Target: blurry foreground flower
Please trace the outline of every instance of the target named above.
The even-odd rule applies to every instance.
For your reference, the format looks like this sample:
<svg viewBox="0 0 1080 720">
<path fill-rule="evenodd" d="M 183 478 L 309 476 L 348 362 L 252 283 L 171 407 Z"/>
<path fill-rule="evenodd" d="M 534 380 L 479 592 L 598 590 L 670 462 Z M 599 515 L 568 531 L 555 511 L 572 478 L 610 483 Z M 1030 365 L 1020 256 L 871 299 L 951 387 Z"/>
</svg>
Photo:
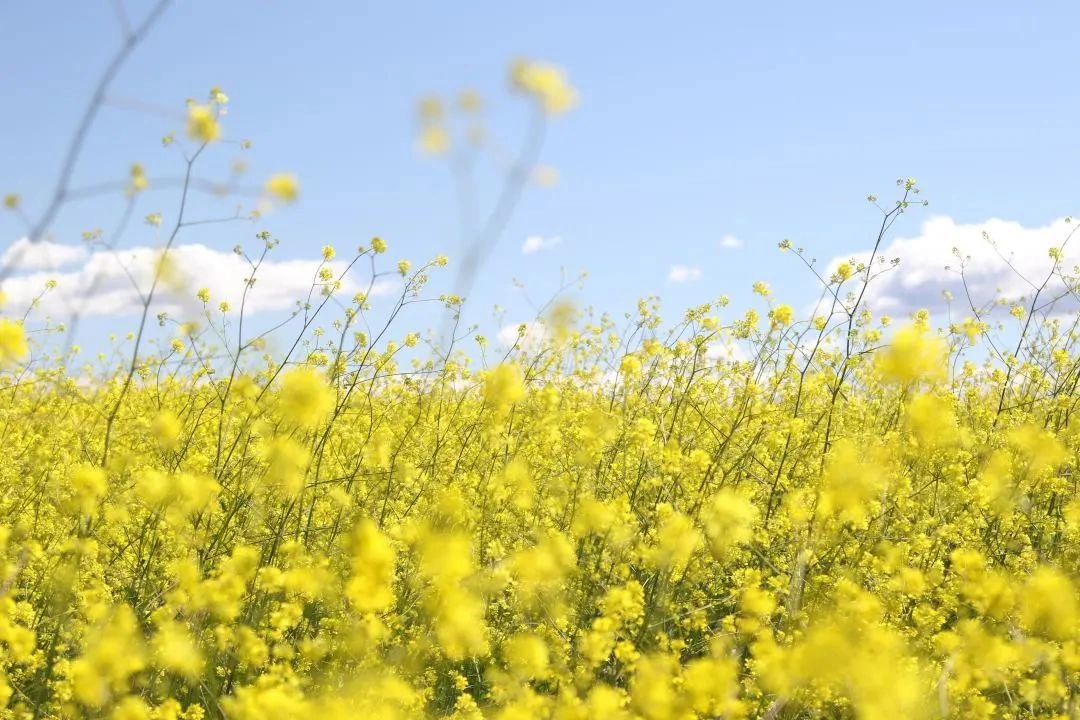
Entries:
<svg viewBox="0 0 1080 720">
<path fill-rule="evenodd" d="M 906 384 L 923 380 L 930 381 L 943 377 L 945 372 L 945 348 L 940 339 L 932 335 L 923 327 L 916 324 L 898 330 L 888 347 L 877 355 L 877 368 L 885 378 L 902 384 Z"/>
<path fill-rule="evenodd" d="M 462 112 L 471 113 L 477 112 L 481 110 L 483 106 L 483 102 L 481 96 L 476 91 L 470 90 L 464 90 L 458 96 L 458 107 Z"/>
<path fill-rule="evenodd" d="M 130 173 L 131 184 L 129 189 L 133 193 L 144 191 L 149 187 L 149 181 L 141 164 L 136 163 L 131 166 Z"/>
<path fill-rule="evenodd" d="M 420 100 L 417 106 L 417 116 L 422 124 L 433 124 L 441 122 L 444 116 L 444 109 L 442 101 L 439 97 L 433 96 L 426 96 Z"/>
<path fill-rule="evenodd" d="M 295 202 L 298 197 L 299 191 L 299 185 L 297 177 L 293 174 L 287 173 L 277 173 L 268 178 L 265 184 L 265 190 L 269 195 L 286 203 L 290 203 Z"/>
<path fill-rule="evenodd" d="M 193 105 L 188 109 L 187 126 L 187 133 L 190 138 L 205 143 L 213 142 L 220 137 L 220 126 L 214 113 L 210 107 L 201 105 Z"/>
<path fill-rule="evenodd" d="M 534 169 L 533 174 L 533 181 L 538 185 L 542 187 L 554 187 L 558 182 L 559 175 L 555 167 L 548 166 L 539 166 Z"/>
<path fill-rule="evenodd" d="M 0 364 L 6 365 L 23 358 L 29 353 L 29 349 L 23 326 L 17 322 L 6 319 L 0 319 Z"/>
<path fill-rule="evenodd" d="M 418 141 L 418 146 L 421 152 L 432 155 L 439 155 L 444 154 L 450 149 L 450 137 L 445 128 L 440 125 L 433 125 L 422 129 Z"/>
<path fill-rule="evenodd" d="M 551 64 L 522 60 L 512 62 L 510 73 L 511 83 L 516 90 L 532 96 L 538 100 L 548 115 L 557 115 L 566 112 L 576 104 L 577 92 L 569 83 L 561 69 Z"/>
<path fill-rule="evenodd" d="M 311 369 L 301 368 L 290 372 L 284 376 L 279 397 L 282 407 L 282 415 L 303 427 L 313 427 L 322 421 L 333 408 L 335 399 L 333 392 L 319 373 Z"/>
</svg>

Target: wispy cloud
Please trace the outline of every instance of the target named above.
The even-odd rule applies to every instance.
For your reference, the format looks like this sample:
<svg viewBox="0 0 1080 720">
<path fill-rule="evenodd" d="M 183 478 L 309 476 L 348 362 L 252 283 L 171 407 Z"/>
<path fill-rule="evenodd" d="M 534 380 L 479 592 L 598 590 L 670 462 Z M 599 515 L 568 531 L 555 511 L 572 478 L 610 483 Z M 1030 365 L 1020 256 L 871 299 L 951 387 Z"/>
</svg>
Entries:
<svg viewBox="0 0 1080 720">
<path fill-rule="evenodd" d="M 726 234 L 720 239 L 719 243 L 722 248 L 732 249 L 741 247 L 743 244 L 742 240 L 731 234 Z"/>
<path fill-rule="evenodd" d="M 131 315 L 142 311 L 142 298 L 152 284 L 160 254 L 160 249 L 143 246 L 117 251 L 97 250 L 79 255 L 65 247 L 56 257 L 65 261 L 52 267 L 80 262 L 77 267 L 54 271 L 47 271 L 36 246 L 14 266 L 16 274 L 4 280 L 2 289 L 11 308 L 27 307 L 40 294 L 49 280 L 56 280 L 56 286 L 41 299 L 39 310 L 59 318 L 76 311 L 84 316 Z M 201 303 L 193 295 L 202 287 L 208 288 L 215 305 L 223 299 L 238 309 L 251 268 L 243 258 L 230 251 L 221 251 L 199 244 L 175 246 L 169 253 L 170 267 L 176 281 L 158 284 L 152 310 L 156 312 L 185 315 L 201 312 Z M 320 262 L 312 260 L 266 260 L 261 265 L 245 302 L 245 313 L 288 309 L 297 301 L 305 299 L 316 278 Z M 351 294 L 367 287 L 369 279 L 347 275 L 342 280 L 341 292 Z M 397 281 L 376 282 L 371 295 L 388 294 L 401 285 Z M 345 270 L 345 263 L 331 261 L 330 266 L 336 277 Z"/>
<path fill-rule="evenodd" d="M 522 254 L 529 255 L 544 250 L 551 249 L 562 243 L 561 237 L 557 236 L 546 238 L 534 235 L 526 238 L 521 248 Z"/>
<path fill-rule="evenodd" d="M 59 244 L 48 241 L 41 241 L 34 243 L 24 237 L 13 242 L 0 258 L 0 267 L 8 272 L 24 270 L 55 269 L 74 263 L 86 257 L 88 252 L 85 246 Z"/>
<path fill-rule="evenodd" d="M 669 281 L 679 283 L 694 281 L 698 280 L 701 275 L 700 268 L 695 266 L 673 265 L 670 269 L 668 275 Z"/>
</svg>

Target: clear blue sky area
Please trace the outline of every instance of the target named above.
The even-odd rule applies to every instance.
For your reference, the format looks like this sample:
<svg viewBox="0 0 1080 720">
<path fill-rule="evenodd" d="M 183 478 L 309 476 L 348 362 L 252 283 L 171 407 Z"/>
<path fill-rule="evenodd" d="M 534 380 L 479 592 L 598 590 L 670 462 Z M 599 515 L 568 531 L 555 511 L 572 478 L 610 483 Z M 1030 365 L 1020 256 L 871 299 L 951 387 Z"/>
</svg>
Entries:
<svg viewBox="0 0 1080 720">
<path fill-rule="evenodd" d="M 560 266 L 591 273 L 581 301 L 620 314 L 647 293 L 661 294 L 670 313 L 728 292 L 737 306 L 749 302 L 752 280 L 769 279 L 783 301 L 806 302 L 813 288 L 805 271 L 775 249 L 787 237 L 822 259 L 867 248 L 880 217 L 864 196 L 894 197 L 896 177 L 915 175 L 932 205 L 903 219 L 897 232 L 915 235 L 922 220 L 939 213 L 968 224 L 998 217 L 1038 226 L 1076 210 L 1079 151 L 1075 37 L 1080 5 L 1072 2 L 743 3 L 489 2 L 454 3 L 246 0 L 186 0 L 176 4 L 116 82 L 115 95 L 180 109 L 185 99 L 220 84 L 232 98 L 224 129 L 233 138 L 252 138 L 251 173 L 256 180 L 283 168 L 299 174 L 303 201 L 260 224 L 282 239 L 279 258 L 314 257 L 327 242 L 346 248 L 380 234 L 392 244 L 392 259 L 456 253 L 457 220 L 451 176 L 438 161 L 418 155 L 414 147 L 414 103 L 422 95 L 475 87 L 490 101 L 493 133 L 511 143 L 521 135 L 525 113 L 505 90 L 506 62 L 519 55 L 564 65 L 582 100 L 574 111 L 553 121 L 542 159 L 561 173 L 558 186 L 528 191 L 473 295 L 476 319 L 483 319 L 495 302 L 508 307 L 507 320 L 530 319 L 509 278 L 521 277 L 540 300 L 557 287 Z M 109 0 L 0 1 L 0 192 L 19 191 L 32 211 L 55 180 L 63 150 L 98 73 L 121 39 Z M 179 122 L 110 107 L 103 113 L 77 173 L 81 183 L 125 176 L 130 161 L 141 160 L 152 175 L 175 172 L 177 159 L 161 150 L 160 136 Z M 83 226 L 110 223 L 117 207 L 97 202 L 71 207 L 54 226 L 59 239 L 74 242 Z M 225 248 L 253 240 L 254 226 L 234 225 L 190 232 L 183 240 Z M 560 236 L 564 242 L 551 250 L 524 257 L 520 246 L 528 235 Z M 675 285 L 666 278 L 671 264 L 700 267 L 700 280 Z M 0 240 L 15 240 L 21 228 L 9 217 L 0 217 Z M 145 199 L 145 211 L 173 207 L 169 194 Z M 152 3 L 128 0 L 128 13 L 137 20 Z M 724 249 L 718 241 L 729 233 L 744 241 L 741 249 Z M 144 230 L 124 238 L 129 245 L 149 242 Z"/>
</svg>

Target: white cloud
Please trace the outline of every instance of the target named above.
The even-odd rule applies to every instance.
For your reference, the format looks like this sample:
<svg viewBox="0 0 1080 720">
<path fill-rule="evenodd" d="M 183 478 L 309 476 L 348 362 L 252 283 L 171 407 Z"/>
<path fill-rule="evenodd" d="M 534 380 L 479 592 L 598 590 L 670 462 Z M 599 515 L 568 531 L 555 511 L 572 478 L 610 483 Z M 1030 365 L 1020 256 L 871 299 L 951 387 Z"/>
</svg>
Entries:
<svg viewBox="0 0 1080 720">
<path fill-rule="evenodd" d="M 47 241 L 31 242 L 28 238 L 24 237 L 13 242 L 0 258 L 0 267 L 7 272 L 24 270 L 55 269 L 81 260 L 87 256 L 87 249 L 82 246 L 60 244 Z"/>
<path fill-rule="evenodd" d="M 1025 227 L 1016 222 L 994 219 L 976 224 L 959 224 L 949 217 L 937 217 L 924 222 L 917 237 L 898 238 L 879 250 L 878 257 L 886 259 L 884 264 L 875 261 L 874 268 L 885 272 L 871 282 L 864 302 L 876 312 L 902 315 L 921 308 L 937 311 L 944 309 L 943 291 L 948 290 L 954 297 L 953 305 L 962 313 L 966 306 L 965 291 L 958 271 L 961 263 L 953 251 L 955 247 L 964 259 L 964 275 L 973 300 L 978 307 L 993 299 L 998 288 L 1005 298 L 1014 300 L 1030 296 L 1034 291 L 1029 282 L 1037 286 L 1045 280 L 1053 264 L 1047 251 L 1062 245 L 1077 226 L 1060 219 L 1040 227 Z M 1069 270 L 1080 258 L 1080 237 L 1065 247 L 1063 267 Z M 852 259 L 866 263 L 870 257 L 870 251 L 866 250 L 853 255 L 834 258 L 826 267 L 830 275 L 840 263 Z M 1061 290 L 1060 280 L 1054 278 L 1043 297 L 1051 297 Z M 900 266 L 886 270 L 889 261 L 895 257 L 900 258 Z M 986 231 L 989 241 L 982 235 Z"/>
<path fill-rule="evenodd" d="M 529 255 L 544 250 L 551 249 L 562 243 L 561 237 L 557 236 L 546 238 L 536 235 L 527 237 L 521 248 L 522 254 Z"/>
<path fill-rule="evenodd" d="M 699 280 L 701 272 L 698 267 L 679 265 L 672 265 L 668 274 L 668 279 L 672 282 L 679 283 Z"/>
<path fill-rule="evenodd" d="M 160 253 L 160 249 L 143 246 L 114 252 L 98 250 L 88 254 L 78 268 L 55 272 L 40 271 L 17 274 L 4 280 L 2 288 L 12 308 L 27 307 L 42 291 L 47 281 L 55 280 L 58 285 L 44 296 L 39 307 L 42 312 L 61 318 L 74 312 L 84 316 L 105 315 L 131 315 L 141 312 L 140 290 L 144 294 L 150 287 Z M 219 251 L 200 244 L 174 246 L 169 255 L 179 281 L 175 286 L 165 283 L 159 283 L 152 309 L 155 313 L 164 311 L 185 318 L 201 312 L 201 302 L 194 297 L 198 289 L 208 287 L 214 305 L 225 299 L 238 311 L 250 268 L 244 259 L 230 251 Z M 268 260 L 260 267 L 246 301 L 245 313 L 290 309 L 299 300 L 305 300 L 314 280 L 320 263 L 312 260 Z M 348 296 L 367 287 L 367 278 L 345 276 L 340 290 Z M 385 295 L 401 285 L 395 281 L 380 282 L 372 288 L 372 295 Z M 344 269 L 345 263 L 330 262 L 336 278 Z M 21 265 L 25 270 L 37 267 Z"/>
<path fill-rule="evenodd" d="M 719 342 L 710 344 L 706 349 L 706 358 L 711 361 L 716 362 L 740 362 L 748 360 L 749 357 L 743 348 L 729 339 L 725 342 Z"/>
<path fill-rule="evenodd" d="M 726 234 L 719 240 L 720 247 L 732 249 L 741 247 L 744 243 L 738 238 L 731 234 Z"/>
<path fill-rule="evenodd" d="M 536 350 L 547 335 L 547 329 L 543 323 L 539 321 L 503 325 L 497 335 L 499 341 L 504 348 L 512 348 L 516 343 L 519 349 L 530 350 Z M 519 340 L 519 334 L 521 326 L 524 326 L 525 331 Z"/>
</svg>

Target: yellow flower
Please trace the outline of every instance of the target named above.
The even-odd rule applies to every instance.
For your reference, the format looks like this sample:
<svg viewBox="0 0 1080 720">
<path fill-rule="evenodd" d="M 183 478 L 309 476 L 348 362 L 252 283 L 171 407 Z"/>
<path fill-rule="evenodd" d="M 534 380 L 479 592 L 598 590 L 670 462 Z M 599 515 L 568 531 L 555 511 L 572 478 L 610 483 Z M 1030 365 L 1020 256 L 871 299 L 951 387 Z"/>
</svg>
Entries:
<svg viewBox="0 0 1080 720">
<path fill-rule="evenodd" d="M 481 96 L 476 91 L 470 90 L 465 90 L 460 92 L 457 99 L 458 107 L 462 112 L 473 113 L 480 111 L 482 109 L 483 103 Z"/>
<path fill-rule="evenodd" d="M 702 511 L 702 519 L 704 530 L 714 557 L 719 560 L 725 559 L 734 548 L 749 543 L 752 538 L 753 529 L 758 521 L 760 513 L 750 498 L 731 489 L 724 489 L 719 491 L 707 501 Z"/>
<path fill-rule="evenodd" d="M 670 511 L 660 520 L 656 533 L 656 545 L 649 549 L 648 560 L 654 567 L 664 570 L 671 570 L 676 573 L 681 572 L 691 560 L 701 541 L 701 535 L 688 516 L 677 511 Z"/>
<path fill-rule="evenodd" d="M 197 644 L 185 627 L 174 621 L 160 623 L 153 641 L 153 647 L 155 655 L 155 663 L 158 667 L 169 670 L 189 679 L 196 679 L 203 670 L 204 658 Z"/>
<path fill-rule="evenodd" d="M 311 369 L 303 368 L 291 371 L 284 376 L 279 396 L 283 415 L 302 427 L 311 428 L 321 423 L 333 409 L 335 404 L 335 395 L 321 374 Z"/>
<path fill-rule="evenodd" d="M 141 164 L 136 163 L 131 166 L 130 174 L 131 176 L 131 188 L 132 192 L 140 192 L 146 190 L 149 186 L 149 181 L 145 174 L 145 170 Z"/>
<path fill-rule="evenodd" d="M 641 658 L 636 665 L 630 687 L 633 708 L 644 718 L 651 720 L 675 720 L 678 716 L 679 697 L 675 679 L 679 668 L 677 658 L 663 654 L 653 654 Z"/>
<path fill-rule="evenodd" d="M 72 512 L 84 515 L 93 515 L 98 503 L 107 491 L 107 479 L 105 471 L 98 467 L 87 464 L 83 464 L 74 468 L 69 475 L 68 482 L 72 492 L 68 508 Z"/>
<path fill-rule="evenodd" d="M 588 497 L 581 500 L 575 513 L 571 526 L 571 531 L 575 537 L 580 538 L 592 534 L 604 535 L 611 529 L 617 518 L 614 510 L 608 505 L 592 497 Z"/>
<path fill-rule="evenodd" d="M 176 261 L 176 253 L 172 252 L 167 248 L 157 254 L 156 261 L 156 269 L 161 282 L 167 287 L 176 292 L 182 291 L 186 283 L 186 277 Z"/>
<path fill-rule="evenodd" d="M 877 354 L 877 369 L 887 379 L 903 384 L 921 381 L 931 381 L 943 378 L 946 370 L 944 345 L 937 337 L 930 335 L 923 324 L 917 322 L 897 331 L 888 347 Z"/>
<path fill-rule="evenodd" d="M 358 611 L 364 613 L 383 611 L 395 601 L 393 586 L 395 573 L 396 553 L 390 541 L 371 520 L 363 520 L 353 532 L 352 574 L 349 580 L 346 591 L 350 603 Z"/>
<path fill-rule="evenodd" d="M 1023 590 L 1021 616 L 1025 624 L 1032 630 L 1054 639 L 1063 641 L 1075 637 L 1080 628 L 1080 603 L 1077 586 L 1064 574 L 1053 568 L 1041 567 L 1031 574 Z"/>
<path fill-rule="evenodd" d="M 738 670 L 734 662 L 724 657 L 701 657 L 686 663 L 683 674 L 683 687 L 693 711 L 702 717 L 739 717 L 738 686 Z"/>
<path fill-rule="evenodd" d="M 130 695 L 120 700 L 114 707 L 110 716 L 110 720 L 150 720 L 152 716 L 150 707 L 143 699 L 133 695 Z"/>
<path fill-rule="evenodd" d="M 125 604 L 115 608 L 101 607 L 96 613 L 98 618 L 88 632 L 84 642 L 84 652 L 70 664 L 69 675 L 74 699 L 87 708 L 102 708 L 115 695 L 125 693 L 131 677 L 145 668 L 146 662 L 144 649 L 135 615 Z"/>
<path fill-rule="evenodd" d="M 295 175 L 288 173 L 277 173 L 268 178 L 265 184 L 265 190 L 267 194 L 286 203 L 290 203 L 295 202 L 298 197 L 299 191 L 299 184 Z"/>
<path fill-rule="evenodd" d="M 14 193 L 10 193 L 3 196 L 3 206 L 9 210 L 14 210 L 18 208 L 20 204 L 20 196 Z"/>
<path fill-rule="evenodd" d="M 192 139 L 204 143 L 210 143 L 220 138 L 221 130 L 216 115 L 209 106 L 201 105 L 193 105 L 188 108 L 187 125 L 187 134 Z"/>
<path fill-rule="evenodd" d="M 556 342 L 561 343 L 569 339 L 574 329 L 574 325 L 577 313 L 577 307 L 572 300 L 563 298 L 553 303 L 548 310 L 547 316 L 544 320 L 544 325 L 546 329 L 550 330 Z M 648 349 L 645 353 L 648 357 Z"/>
<path fill-rule="evenodd" d="M 782 304 L 772 309 L 769 314 L 774 327 L 783 327 L 791 324 L 794 316 L 794 310 L 790 305 Z"/>
<path fill-rule="evenodd" d="M 171 449 L 177 446 L 182 429 L 182 425 L 176 415 L 167 410 L 163 410 L 154 417 L 151 423 L 151 433 L 160 446 L 166 449 Z M 183 346 L 181 341 L 181 350 Z"/>
<path fill-rule="evenodd" d="M 524 397 L 525 390 L 520 371 L 516 365 L 504 363 L 497 366 L 488 372 L 484 384 L 484 395 L 488 402 L 497 407 L 505 407 L 518 401 Z"/>
<path fill-rule="evenodd" d="M 558 182 L 559 175 L 556 168 L 549 166 L 539 166 L 533 170 L 532 178 L 535 183 L 542 187 L 554 187 Z"/>
<path fill-rule="evenodd" d="M 271 488 L 280 492 L 288 498 L 295 498 L 305 487 L 305 469 L 310 460 L 309 452 L 295 441 L 287 437 L 276 437 L 267 447 L 265 453 L 267 463 L 266 480 Z"/>
<path fill-rule="evenodd" d="M 828 453 L 818 510 L 825 517 L 836 517 L 841 523 L 849 523 L 859 526 L 866 522 L 871 512 L 870 504 L 881 496 L 885 481 L 878 464 L 867 458 L 866 449 L 859 447 L 848 438 L 835 443 Z"/>
<path fill-rule="evenodd" d="M 440 589 L 428 600 L 428 611 L 433 617 L 436 641 L 449 660 L 456 661 L 486 656 L 490 650 L 488 637 L 489 632 L 484 620 L 485 603 L 477 596 L 456 585 L 449 585 Z"/>
<path fill-rule="evenodd" d="M 435 96 L 428 96 L 420 99 L 417 108 L 417 114 L 422 124 L 431 124 L 441 122 L 444 115 L 444 109 L 442 100 Z"/>
<path fill-rule="evenodd" d="M 1065 521 L 1065 525 L 1068 533 L 1076 537 L 1080 538 L 1080 497 L 1077 497 L 1066 504 L 1062 513 Z"/>
<path fill-rule="evenodd" d="M 975 345 L 980 335 L 988 330 L 988 324 L 969 317 L 964 319 L 956 329 L 964 335 L 970 345 Z"/>
<path fill-rule="evenodd" d="M 956 441 L 960 436 L 956 418 L 950 399 L 928 394 L 919 394 L 911 398 L 907 407 L 907 415 L 914 435 L 921 444 L 931 446 L 946 444 Z"/>
<path fill-rule="evenodd" d="M 439 155 L 447 153 L 450 147 L 450 135 L 444 127 L 437 125 L 432 125 L 422 129 L 418 141 L 418 146 L 421 152 L 431 155 Z"/>
<path fill-rule="evenodd" d="M 371 246 L 373 250 L 376 254 L 381 254 L 386 252 L 388 248 L 386 241 L 379 237 L 374 237 L 371 242 Z"/>
<path fill-rule="evenodd" d="M 560 533 L 551 532 L 543 535 L 535 545 L 518 551 L 510 558 L 508 567 L 517 584 L 518 599 L 524 606 L 537 606 L 554 598 L 559 592 L 567 577 L 574 570 L 574 553 L 573 546 L 567 538 Z M 508 468 L 511 474 L 524 471 Z M 527 475 L 522 478 L 528 481 Z"/>
<path fill-rule="evenodd" d="M 22 323 L 6 319 L 0 319 L 0 364 L 9 365 L 16 361 L 21 360 L 29 354 L 29 347 Z"/>
<path fill-rule="evenodd" d="M 577 102 L 577 92 L 567 81 L 561 69 L 549 64 L 522 60 L 512 63 L 510 72 L 512 87 L 535 97 L 548 115 L 558 115 L 570 109 Z"/>
<path fill-rule="evenodd" d="M 510 638 L 503 647 L 503 656 L 512 675 L 522 680 L 533 680 L 545 678 L 548 674 L 550 658 L 548 648 L 543 639 L 535 634 L 527 633 L 520 633 Z"/>
</svg>

